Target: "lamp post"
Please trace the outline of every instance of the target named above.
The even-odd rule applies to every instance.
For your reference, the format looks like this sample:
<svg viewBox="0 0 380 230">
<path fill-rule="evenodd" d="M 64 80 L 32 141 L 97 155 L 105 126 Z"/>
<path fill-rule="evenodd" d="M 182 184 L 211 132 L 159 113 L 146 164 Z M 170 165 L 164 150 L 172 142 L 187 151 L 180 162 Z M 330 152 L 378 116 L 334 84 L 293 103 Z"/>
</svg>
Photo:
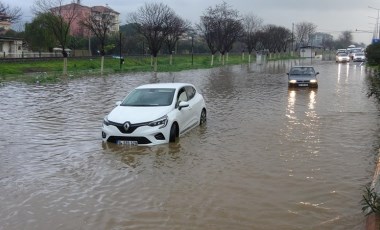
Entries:
<svg viewBox="0 0 380 230">
<path fill-rule="evenodd" d="M 374 25 L 375 25 L 375 29 L 372 31 L 373 35 L 373 39 L 375 39 L 377 34 L 377 29 L 376 29 L 378 25 L 376 24 L 378 23 L 368 23 Z M 370 18 L 372 18 L 378 20 L 378 18 L 376 17 L 367 16 Z"/>
<path fill-rule="evenodd" d="M 379 13 L 380 9 L 369 6 L 367 7 L 375 10 L 377 10 L 377 12 L 376 25 L 374 38 L 377 39 L 379 39 Z"/>
</svg>

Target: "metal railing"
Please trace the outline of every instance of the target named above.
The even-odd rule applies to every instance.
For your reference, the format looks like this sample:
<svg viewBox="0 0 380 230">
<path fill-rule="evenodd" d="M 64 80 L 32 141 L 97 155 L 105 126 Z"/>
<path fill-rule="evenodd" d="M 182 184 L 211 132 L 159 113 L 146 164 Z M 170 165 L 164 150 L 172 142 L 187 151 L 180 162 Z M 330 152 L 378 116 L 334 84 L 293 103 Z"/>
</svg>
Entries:
<svg viewBox="0 0 380 230">
<path fill-rule="evenodd" d="M 53 57 L 62 57 L 62 54 L 59 52 L 23 52 L 13 53 L 1 52 L 0 54 L 0 58 L 34 58 Z"/>
</svg>

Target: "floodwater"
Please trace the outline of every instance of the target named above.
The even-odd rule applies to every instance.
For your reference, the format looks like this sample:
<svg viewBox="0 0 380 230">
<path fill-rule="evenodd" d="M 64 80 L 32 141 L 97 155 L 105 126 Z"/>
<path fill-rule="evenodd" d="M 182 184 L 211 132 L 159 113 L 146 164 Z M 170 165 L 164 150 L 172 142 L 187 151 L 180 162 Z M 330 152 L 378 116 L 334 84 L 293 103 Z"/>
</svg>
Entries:
<svg viewBox="0 0 380 230">
<path fill-rule="evenodd" d="M 375 99 L 367 97 L 366 71 L 360 64 L 337 64 L 333 62 L 312 62 L 319 73 L 319 89 L 288 90 L 286 72 L 295 62 L 280 61 L 257 65 L 231 66 L 208 70 L 195 70 L 176 73 L 159 73 L 155 76 L 151 73 L 82 78 L 61 84 L 42 85 L 27 85 L 19 83 L 6 83 L 0 87 L 0 230 L 17 229 L 39 230 L 104 229 L 205 229 L 209 230 L 234 229 L 271 229 L 363 229 L 365 221 L 360 202 L 365 187 L 372 179 L 379 146 L 379 108 Z M 206 99 L 208 110 L 208 119 L 205 127 L 198 127 L 182 137 L 178 143 L 151 147 L 130 147 L 101 143 L 101 126 L 103 118 L 133 87 L 150 82 L 189 82 L 195 84 Z"/>
</svg>

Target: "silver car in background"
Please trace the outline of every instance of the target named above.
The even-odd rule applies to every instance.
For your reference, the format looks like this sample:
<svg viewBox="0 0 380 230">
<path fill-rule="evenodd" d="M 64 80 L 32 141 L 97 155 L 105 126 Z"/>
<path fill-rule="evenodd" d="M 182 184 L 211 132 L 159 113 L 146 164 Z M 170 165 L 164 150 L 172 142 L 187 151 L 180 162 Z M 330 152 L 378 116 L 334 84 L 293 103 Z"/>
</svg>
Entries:
<svg viewBox="0 0 380 230">
<path fill-rule="evenodd" d="M 354 53 L 353 56 L 353 62 L 364 62 L 366 59 L 364 52 L 356 52 L 358 53 Z"/>
</svg>

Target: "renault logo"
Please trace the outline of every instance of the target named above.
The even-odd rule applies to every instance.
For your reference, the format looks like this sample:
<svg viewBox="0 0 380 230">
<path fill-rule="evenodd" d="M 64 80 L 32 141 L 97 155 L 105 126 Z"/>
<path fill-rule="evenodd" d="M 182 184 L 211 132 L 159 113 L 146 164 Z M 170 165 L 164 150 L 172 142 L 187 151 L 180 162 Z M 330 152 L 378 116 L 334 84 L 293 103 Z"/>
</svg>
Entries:
<svg viewBox="0 0 380 230">
<path fill-rule="evenodd" d="M 130 126 L 130 122 L 126 122 L 126 124 L 125 122 L 123 126 L 125 131 L 129 131 L 128 130 Z"/>
</svg>

